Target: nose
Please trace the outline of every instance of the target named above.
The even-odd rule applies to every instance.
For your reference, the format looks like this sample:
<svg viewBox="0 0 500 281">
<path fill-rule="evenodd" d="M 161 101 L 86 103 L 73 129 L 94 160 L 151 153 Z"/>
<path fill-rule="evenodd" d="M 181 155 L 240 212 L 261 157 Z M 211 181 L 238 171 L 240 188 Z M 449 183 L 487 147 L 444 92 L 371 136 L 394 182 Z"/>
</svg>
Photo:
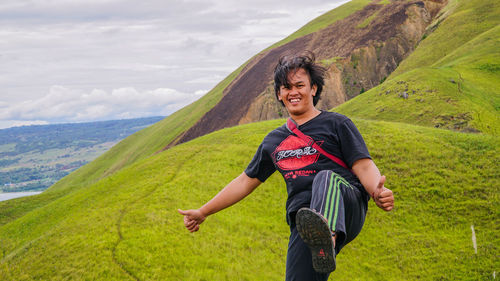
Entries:
<svg viewBox="0 0 500 281">
<path fill-rule="evenodd" d="M 292 86 L 289 91 L 289 94 L 297 94 L 298 92 L 298 88 L 294 86 Z"/>
</svg>

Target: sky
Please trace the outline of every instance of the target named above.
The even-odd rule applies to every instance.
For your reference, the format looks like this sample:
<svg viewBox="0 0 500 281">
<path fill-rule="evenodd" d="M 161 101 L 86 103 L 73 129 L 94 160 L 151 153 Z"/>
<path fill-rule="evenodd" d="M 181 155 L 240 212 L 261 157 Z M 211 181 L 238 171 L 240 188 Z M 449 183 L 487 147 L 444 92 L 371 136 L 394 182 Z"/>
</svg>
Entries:
<svg viewBox="0 0 500 281">
<path fill-rule="evenodd" d="M 233 71 L 254 55 L 276 42 L 286 37 L 313 19 L 348 1 L 345 0 L 274 1 L 252 0 L 142 0 L 1 0 L 0 5 L 0 97 L 0 129 L 22 125 L 84 122 L 168 115 L 200 98 Z"/>
</svg>

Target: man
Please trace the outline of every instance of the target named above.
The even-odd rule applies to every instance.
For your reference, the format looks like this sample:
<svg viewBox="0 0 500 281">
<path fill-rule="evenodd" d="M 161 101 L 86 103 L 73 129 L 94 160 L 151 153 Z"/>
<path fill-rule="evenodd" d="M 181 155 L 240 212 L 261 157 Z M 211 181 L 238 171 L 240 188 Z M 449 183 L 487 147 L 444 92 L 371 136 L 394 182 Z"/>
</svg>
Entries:
<svg viewBox="0 0 500 281">
<path fill-rule="evenodd" d="M 266 136 L 260 145 L 253 159 L 245 171 L 231 182 L 210 201 L 197 210 L 178 211 L 184 216 L 184 223 L 187 229 L 192 232 L 197 231 L 206 217 L 234 204 L 248 195 L 277 170 L 282 174 L 287 186 L 288 197 L 286 206 L 287 218 L 291 231 L 287 255 L 286 280 L 327 280 L 331 271 L 335 270 L 335 257 L 345 245 L 354 239 L 360 232 L 366 216 L 367 202 L 371 196 L 378 207 L 386 211 L 392 210 L 394 206 L 393 192 L 384 186 L 385 179 L 371 159 L 363 139 L 352 121 L 343 115 L 331 112 L 321 111 L 315 108 L 323 89 L 325 69 L 314 62 L 314 54 L 308 53 L 304 55 L 288 56 L 282 57 L 275 68 L 274 77 L 276 97 L 286 108 L 293 122 L 275 129 Z M 307 142 L 299 133 L 313 139 Z M 329 155 L 342 159 L 333 161 Z M 292 132 L 291 127 L 296 127 L 300 130 Z"/>
</svg>

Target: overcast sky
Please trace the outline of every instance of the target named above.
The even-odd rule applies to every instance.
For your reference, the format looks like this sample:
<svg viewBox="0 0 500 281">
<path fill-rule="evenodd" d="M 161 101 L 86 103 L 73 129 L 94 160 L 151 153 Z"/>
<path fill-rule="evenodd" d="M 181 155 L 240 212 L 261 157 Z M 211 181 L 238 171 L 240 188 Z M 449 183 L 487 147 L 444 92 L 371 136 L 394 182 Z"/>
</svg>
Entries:
<svg viewBox="0 0 500 281">
<path fill-rule="evenodd" d="M 90 121 L 168 115 L 199 98 L 252 56 L 274 43 L 286 37 L 314 18 L 346 2 L 342 0 L 277 1 L 245 0 L 232 1 L 226 0 L 143 0 L 32 0 L 28 1 L 12 0 L 0 0 L 0 128 L 22 125 Z"/>
</svg>

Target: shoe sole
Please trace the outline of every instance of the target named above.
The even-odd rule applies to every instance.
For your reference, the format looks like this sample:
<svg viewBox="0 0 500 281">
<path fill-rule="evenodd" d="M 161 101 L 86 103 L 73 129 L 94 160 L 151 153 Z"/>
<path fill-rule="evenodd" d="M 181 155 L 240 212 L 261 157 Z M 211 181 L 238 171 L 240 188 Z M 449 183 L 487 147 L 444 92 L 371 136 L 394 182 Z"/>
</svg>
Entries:
<svg viewBox="0 0 500 281">
<path fill-rule="evenodd" d="M 309 208 L 301 208 L 296 215 L 296 225 L 299 235 L 309 248 L 311 250 L 313 267 L 317 273 L 328 273 L 333 272 L 336 268 L 335 251 L 333 245 L 331 229 L 330 231 L 328 224 L 322 216 Z"/>
</svg>

